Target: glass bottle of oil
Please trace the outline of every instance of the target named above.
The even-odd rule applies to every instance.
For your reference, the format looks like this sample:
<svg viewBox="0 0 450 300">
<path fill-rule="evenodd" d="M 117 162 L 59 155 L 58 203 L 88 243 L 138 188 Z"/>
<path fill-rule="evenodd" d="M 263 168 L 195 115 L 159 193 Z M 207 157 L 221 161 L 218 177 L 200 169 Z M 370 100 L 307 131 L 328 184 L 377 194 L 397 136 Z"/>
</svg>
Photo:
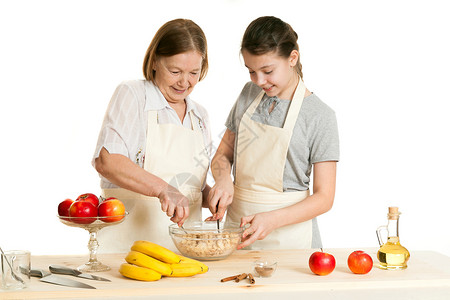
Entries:
<svg viewBox="0 0 450 300">
<path fill-rule="evenodd" d="M 407 262 L 410 256 L 410 254 L 408 250 L 400 244 L 399 235 L 399 217 L 401 213 L 398 211 L 398 207 L 389 207 L 388 220 L 388 224 L 383 226 L 378 227 L 377 232 L 378 241 L 380 245 L 380 248 L 377 254 L 378 259 L 380 263 L 379 266 L 382 269 L 395 270 L 399 270 L 407 268 Z M 387 242 L 384 244 L 381 234 L 382 231 L 387 231 Z"/>
</svg>

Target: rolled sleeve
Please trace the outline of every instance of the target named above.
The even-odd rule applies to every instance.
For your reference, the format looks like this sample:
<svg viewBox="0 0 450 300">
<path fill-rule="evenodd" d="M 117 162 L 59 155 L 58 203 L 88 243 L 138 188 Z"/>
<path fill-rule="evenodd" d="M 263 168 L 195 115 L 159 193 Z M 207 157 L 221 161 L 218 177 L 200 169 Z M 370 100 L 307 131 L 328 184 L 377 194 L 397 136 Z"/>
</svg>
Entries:
<svg viewBox="0 0 450 300">
<path fill-rule="evenodd" d="M 315 135 L 312 141 L 313 141 L 311 149 L 311 163 L 314 163 L 326 161 L 339 161 L 340 152 L 339 151 L 339 139 L 337 121 L 334 111 L 328 111 L 328 113 L 323 115 L 317 121 Z"/>
<path fill-rule="evenodd" d="M 235 102 L 226 120 L 225 125 L 232 133 L 237 133 L 239 127 L 240 121 L 242 117 L 255 98 L 262 89 L 251 82 L 248 82 L 243 88 L 238 98 Z"/>
<path fill-rule="evenodd" d="M 131 159 L 136 148 L 138 147 L 140 138 L 138 133 L 141 131 L 139 127 L 139 120 L 141 119 L 142 115 L 134 90 L 125 83 L 121 83 L 116 89 L 108 106 L 99 135 L 98 141 L 92 162 L 93 165 L 100 152 L 103 147 L 110 153 L 123 155 Z"/>
</svg>

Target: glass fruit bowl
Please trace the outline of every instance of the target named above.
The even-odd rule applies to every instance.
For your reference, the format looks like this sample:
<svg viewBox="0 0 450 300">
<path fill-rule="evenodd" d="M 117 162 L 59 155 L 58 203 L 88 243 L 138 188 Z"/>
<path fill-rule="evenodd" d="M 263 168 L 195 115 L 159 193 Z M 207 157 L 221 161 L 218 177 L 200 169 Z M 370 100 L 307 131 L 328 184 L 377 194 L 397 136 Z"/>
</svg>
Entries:
<svg viewBox="0 0 450 300">
<path fill-rule="evenodd" d="M 104 264 L 97 260 L 97 251 L 99 244 L 97 238 L 97 232 L 105 227 L 119 224 L 123 222 L 125 218 L 128 214 L 126 211 L 124 215 L 111 216 L 103 217 L 76 217 L 58 216 L 58 217 L 62 223 L 68 226 L 73 227 L 83 228 L 89 232 L 90 236 L 88 247 L 90 253 L 90 257 L 89 261 L 83 265 L 79 266 L 77 269 L 82 272 L 96 272 L 107 271 L 111 269 L 110 267 Z"/>
<path fill-rule="evenodd" d="M 200 260 L 221 260 L 226 258 L 235 251 L 241 240 L 243 230 L 238 223 L 227 222 L 218 229 L 216 221 L 207 221 L 203 222 L 195 222 L 187 223 L 181 228 L 176 224 L 169 225 L 169 233 L 175 245 L 182 255 L 188 257 Z"/>
</svg>

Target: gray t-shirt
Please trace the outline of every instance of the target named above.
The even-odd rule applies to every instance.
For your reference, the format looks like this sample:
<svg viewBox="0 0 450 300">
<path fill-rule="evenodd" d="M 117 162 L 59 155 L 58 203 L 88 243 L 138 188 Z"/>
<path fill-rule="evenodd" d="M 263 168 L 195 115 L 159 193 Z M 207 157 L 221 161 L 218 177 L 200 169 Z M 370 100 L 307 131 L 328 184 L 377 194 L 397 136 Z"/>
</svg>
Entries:
<svg viewBox="0 0 450 300">
<path fill-rule="evenodd" d="M 283 178 L 283 192 L 309 190 L 310 176 L 313 164 L 317 162 L 330 161 L 339 161 L 339 141 L 336 117 L 334 111 L 318 98 L 314 93 L 304 99 L 295 125 L 289 146 L 286 161 Z M 252 116 L 252 120 L 275 127 L 283 127 L 291 101 L 265 95 Z M 243 115 L 260 92 L 261 88 L 249 81 L 244 87 L 241 93 L 233 107 L 225 123 L 226 127 L 231 131 L 236 133 Z M 313 217 L 312 222 L 312 248 L 322 248 L 322 244 L 317 219 Z M 276 102 L 272 111 L 269 115 L 269 108 L 273 102 Z M 237 137 L 235 140 L 235 150 L 237 147 Z M 235 164 L 232 171 L 235 177 Z M 236 150 L 234 153 L 234 161 L 236 161 Z"/>
<path fill-rule="evenodd" d="M 314 93 L 304 99 L 295 125 L 289 146 L 287 156 L 283 179 L 283 192 L 308 190 L 309 187 L 312 164 L 325 161 L 339 161 L 339 141 L 336 117 L 334 111 L 317 97 Z M 252 117 L 252 120 L 275 127 L 282 127 L 284 123 L 291 101 L 265 95 L 256 109 Z M 260 92 L 261 88 L 249 81 L 244 87 L 241 93 L 233 107 L 226 121 L 225 126 L 231 131 L 236 133 L 243 115 L 250 105 Z M 271 113 L 269 114 L 269 108 L 272 102 L 276 103 Z M 236 151 L 233 158 L 236 162 Z M 237 138 L 235 141 L 235 150 L 236 146 Z"/>
</svg>

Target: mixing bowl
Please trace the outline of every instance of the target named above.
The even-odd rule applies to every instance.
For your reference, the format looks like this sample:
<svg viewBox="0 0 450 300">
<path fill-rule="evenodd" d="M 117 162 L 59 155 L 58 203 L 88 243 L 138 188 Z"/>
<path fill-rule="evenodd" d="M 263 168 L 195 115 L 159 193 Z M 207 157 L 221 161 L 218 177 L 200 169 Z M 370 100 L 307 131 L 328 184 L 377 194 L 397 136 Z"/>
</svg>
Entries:
<svg viewBox="0 0 450 300">
<path fill-rule="evenodd" d="M 176 223 L 169 226 L 169 233 L 175 245 L 182 255 L 199 260 L 219 260 L 224 259 L 234 252 L 238 244 L 240 243 L 243 230 L 238 223 L 227 222 L 224 224 L 220 223 L 220 229 L 217 228 L 217 222 L 214 221 L 206 222 L 193 222 L 185 224 L 181 229 Z"/>
</svg>

